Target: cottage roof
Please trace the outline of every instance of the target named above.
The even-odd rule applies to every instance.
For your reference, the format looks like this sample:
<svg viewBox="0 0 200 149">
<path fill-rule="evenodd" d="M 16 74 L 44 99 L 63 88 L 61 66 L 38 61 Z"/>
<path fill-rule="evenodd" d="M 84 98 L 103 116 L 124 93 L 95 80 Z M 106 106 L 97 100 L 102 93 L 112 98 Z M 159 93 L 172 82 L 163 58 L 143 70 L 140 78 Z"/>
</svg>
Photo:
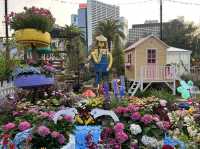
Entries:
<svg viewBox="0 0 200 149">
<path fill-rule="evenodd" d="M 174 47 L 170 47 L 166 50 L 169 52 L 187 52 L 191 53 L 191 51 L 189 50 L 187 50 L 179 48 Z"/>
<path fill-rule="evenodd" d="M 161 40 L 158 38 L 152 35 L 150 35 L 144 38 L 141 38 L 141 39 L 134 43 L 124 50 L 125 52 L 135 48 L 147 40 L 151 38 L 153 38 L 157 40 L 162 44 L 168 48 L 169 46 Z"/>
</svg>

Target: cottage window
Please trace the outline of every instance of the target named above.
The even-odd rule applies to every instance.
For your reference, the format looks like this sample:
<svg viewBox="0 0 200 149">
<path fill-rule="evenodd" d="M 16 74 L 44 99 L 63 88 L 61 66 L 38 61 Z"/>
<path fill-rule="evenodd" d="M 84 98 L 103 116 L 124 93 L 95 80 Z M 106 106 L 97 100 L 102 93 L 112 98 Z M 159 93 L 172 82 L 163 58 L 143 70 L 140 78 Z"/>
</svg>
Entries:
<svg viewBox="0 0 200 149">
<path fill-rule="evenodd" d="M 156 50 L 154 49 L 148 49 L 147 54 L 147 60 L 148 64 L 155 64 L 156 62 Z"/>
<path fill-rule="evenodd" d="M 132 64 L 131 63 L 132 56 L 131 53 L 129 54 L 128 55 L 128 63 Z"/>
</svg>

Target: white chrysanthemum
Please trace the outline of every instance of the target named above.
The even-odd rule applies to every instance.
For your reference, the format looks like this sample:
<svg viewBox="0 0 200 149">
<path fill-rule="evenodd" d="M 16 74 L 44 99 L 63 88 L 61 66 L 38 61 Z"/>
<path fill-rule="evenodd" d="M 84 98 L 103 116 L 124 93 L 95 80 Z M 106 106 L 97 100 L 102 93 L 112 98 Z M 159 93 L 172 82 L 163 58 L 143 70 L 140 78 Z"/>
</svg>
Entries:
<svg viewBox="0 0 200 149">
<path fill-rule="evenodd" d="M 196 131 L 198 130 L 191 127 L 187 127 L 188 132 L 191 137 L 195 137 L 196 136 L 198 131 Z"/>
<path fill-rule="evenodd" d="M 144 145 L 152 147 L 157 147 L 158 146 L 158 142 L 156 138 L 152 137 L 149 137 L 145 135 L 141 137 L 143 138 L 141 140 Z"/>
<path fill-rule="evenodd" d="M 131 124 L 130 126 L 130 130 L 133 135 L 136 135 L 141 133 L 142 131 L 141 127 L 139 126 L 141 125 Z"/>
</svg>

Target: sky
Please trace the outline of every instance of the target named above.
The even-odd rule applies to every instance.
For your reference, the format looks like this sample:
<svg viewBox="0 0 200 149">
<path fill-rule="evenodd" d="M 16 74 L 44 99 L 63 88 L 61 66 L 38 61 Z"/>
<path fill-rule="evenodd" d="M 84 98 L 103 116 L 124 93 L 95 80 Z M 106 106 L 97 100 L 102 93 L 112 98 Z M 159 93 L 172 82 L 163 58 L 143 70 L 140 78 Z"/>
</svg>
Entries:
<svg viewBox="0 0 200 149">
<path fill-rule="evenodd" d="M 56 19 L 56 24 L 63 26 L 66 24 L 70 24 L 71 20 L 71 14 L 77 14 L 78 4 L 86 2 L 86 0 L 8 0 L 8 8 L 9 12 L 13 11 L 18 12 L 22 11 L 24 6 L 28 6 L 29 7 L 33 6 L 47 8 L 51 11 L 53 15 Z M 120 15 L 128 19 L 128 24 L 130 29 L 132 24 L 139 24 L 144 23 L 145 20 L 159 20 L 159 11 L 160 3 L 159 5 L 160 0 L 99 0 L 109 4 L 115 4 L 120 6 Z M 199 25 L 200 21 L 200 0 L 163 0 L 163 21 L 165 22 L 171 20 L 180 16 L 184 16 L 186 21 L 192 21 Z M 4 14 L 4 0 L 0 0 L 0 35 L 1 37 L 4 33 L 3 23 L 2 22 Z"/>
</svg>

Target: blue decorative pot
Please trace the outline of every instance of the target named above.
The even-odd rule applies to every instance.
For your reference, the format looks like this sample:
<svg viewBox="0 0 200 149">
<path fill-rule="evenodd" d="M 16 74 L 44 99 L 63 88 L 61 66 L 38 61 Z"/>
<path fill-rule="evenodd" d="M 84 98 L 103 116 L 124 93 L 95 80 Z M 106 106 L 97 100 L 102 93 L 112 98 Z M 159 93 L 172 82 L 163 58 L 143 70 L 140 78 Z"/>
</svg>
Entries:
<svg viewBox="0 0 200 149">
<path fill-rule="evenodd" d="M 38 87 L 45 86 L 53 85 L 54 83 L 54 78 L 49 77 L 49 78 L 44 75 L 38 74 L 32 74 L 30 75 L 21 75 L 17 77 L 16 78 L 14 81 L 14 85 L 19 88 L 34 88 Z"/>
</svg>

